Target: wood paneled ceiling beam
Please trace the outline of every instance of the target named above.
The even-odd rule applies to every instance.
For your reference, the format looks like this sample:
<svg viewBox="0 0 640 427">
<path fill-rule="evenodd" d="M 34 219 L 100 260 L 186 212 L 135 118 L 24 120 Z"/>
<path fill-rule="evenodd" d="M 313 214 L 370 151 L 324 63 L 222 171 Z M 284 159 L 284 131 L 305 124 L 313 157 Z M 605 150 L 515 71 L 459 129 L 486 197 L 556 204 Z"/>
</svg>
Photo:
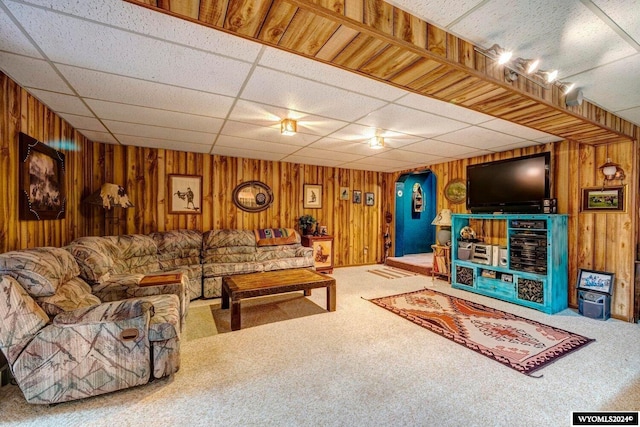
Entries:
<svg viewBox="0 0 640 427">
<path fill-rule="evenodd" d="M 617 117 L 586 101 L 580 106 L 566 108 L 561 90 L 553 84 L 549 89 L 523 78 L 510 83 L 504 79 L 504 67 L 476 51 L 475 46 L 381 0 L 183 0 L 179 2 L 163 0 L 122 0 L 132 3 L 329 64 L 423 95 L 458 105 L 564 138 L 587 144 L 598 144 L 631 141 L 632 135 L 625 134 Z M 605 123 L 616 123 L 616 129 Z"/>
</svg>

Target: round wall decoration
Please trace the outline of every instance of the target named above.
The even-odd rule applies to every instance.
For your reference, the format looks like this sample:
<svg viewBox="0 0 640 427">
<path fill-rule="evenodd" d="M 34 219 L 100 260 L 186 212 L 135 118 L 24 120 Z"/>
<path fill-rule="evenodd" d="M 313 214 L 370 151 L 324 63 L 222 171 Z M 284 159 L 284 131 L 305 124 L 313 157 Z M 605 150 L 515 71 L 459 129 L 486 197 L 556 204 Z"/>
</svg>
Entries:
<svg viewBox="0 0 640 427">
<path fill-rule="evenodd" d="M 446 186 L 444 190 L 444 195 L 447 200 L 452 203 L 456 204 L 464 202 L 466 198 L 466 184 L 464 180 L 460 179 L 454 179 L 449 182 Z"/>
<path fill-rule="evenodd" d="M 259 181 L 249 181 L 244 183 L 239 184 L 233 191 L 233 200 L 235 205 L 242 210 L 249 212 L 259 212 L 268 208 L 273 203 L 273 193 L 269 186 Z"/>
</svg>

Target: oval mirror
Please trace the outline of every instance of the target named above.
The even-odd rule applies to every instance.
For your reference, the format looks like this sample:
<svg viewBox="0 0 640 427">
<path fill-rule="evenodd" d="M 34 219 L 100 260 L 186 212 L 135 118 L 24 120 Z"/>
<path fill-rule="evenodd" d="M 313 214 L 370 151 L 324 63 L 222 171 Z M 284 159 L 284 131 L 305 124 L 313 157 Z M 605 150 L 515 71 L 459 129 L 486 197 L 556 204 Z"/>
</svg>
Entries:
<svg viewBox="0 0 640 427">
<path fill-rule="evenodd" d="M 235 205 L 242 210 L 249 212 L 259 212 L 268 208 L 273 203 L 273 193 L 269 186 L 259 181 L 250 181 L 240 184 L 233 190 L 233 200 Z"/>
</svg>

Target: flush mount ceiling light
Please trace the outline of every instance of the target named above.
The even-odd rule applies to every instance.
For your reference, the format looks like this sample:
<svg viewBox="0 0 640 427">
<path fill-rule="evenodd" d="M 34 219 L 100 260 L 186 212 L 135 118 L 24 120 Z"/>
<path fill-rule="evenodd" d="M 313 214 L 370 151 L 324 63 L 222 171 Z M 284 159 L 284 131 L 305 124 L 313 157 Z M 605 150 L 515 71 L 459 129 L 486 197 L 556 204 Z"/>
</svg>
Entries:
<svg viewBox="0 0 640 427">
<path fill-rule="evenodd" d="M 380 149 L 384 147 L 384 138 L 380 136 L 375 136 L 369 140 L 369 147 L 375 149 Z"/>
<path fill-rule="evenodd" d="M 297 131 L 297 121 L 294 120 L 289 118 L 286 118 L 281 120 L 281 134 L 286 135 L 294 135 Z"/>
</svg>

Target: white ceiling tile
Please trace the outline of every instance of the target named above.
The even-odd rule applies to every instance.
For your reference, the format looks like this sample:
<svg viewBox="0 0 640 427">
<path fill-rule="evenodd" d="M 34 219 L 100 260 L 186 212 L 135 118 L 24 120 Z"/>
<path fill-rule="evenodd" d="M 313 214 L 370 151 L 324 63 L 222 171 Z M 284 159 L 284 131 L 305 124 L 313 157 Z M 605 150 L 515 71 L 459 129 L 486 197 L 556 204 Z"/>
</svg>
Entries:
<svg viewBox="0 0 640 427">
<path fill-rule="evenodd" d="M 356 154 L 351 154 L 344 152 L 340 152 L 330 151 L 314 148 L 304 147 L 306 148 L 302 148 L 295 153 L 296 156 L 308 157 L 313 158 L 334 160 L 338 163 L 342 163 L 362 159 L 364 156 Z"/>
<path fill-rule="evenodd" d="M 332 151 L 342 153 L 349 153 L 362 156 L 368 156 L 372 154 L 373 149 L 368 146 L 368 144 L 361 142 L 353 142 L 327 137 L 319 140 L 310 145 L 309 148 Z M 385 147 L 381 150 L 388 150 L 391 148 Z"/>
<path fill-rule="evenodd" d="M 384 101 L 379 100 L 325 85 L 262 67 L 257 67 L 241 95 L 242 99 L 251 100 L 284 108 L 339 120 L 352 121 L 384 105 Z"/>
<path fill-rule="evenodd" d="M 57 113 L 66 113 L 90 117 L 93 115 L 79 97 L 56 93 L 38 89 L 27 89 L 27 91 L 37 98 L 48 107 Z"/>
<path fill-rule="evenodd" d="M 124 145 L 153 148 L 174 150 L 179 151 L 199 153 L 209 153 L 211 146 L 210 144 L 201 144 L 183 141 L 160 139 L 129 135 L 115 134 L 115 137 Z"/>
<path fill-rule="evenodd" d="M 257 56 L 261 48 L 260 44 L 200 25 L 195 25 L 189 21 L 174 17 L 119 0 L 102 0 L 98 2 L 74 1 L 28 0 L 29 3 L 79 17 L 106 23 L 110 25 L 153 37 L 178 43 L 246 61 L 253 62 Z"/>
<path fill-rule="evenodd" d="M 538 143 L 543 144 L 561 141 L 565 139 L 560 137 L 559 137 L 551 135 L 551 136 L 540 138 L 535 139 L 534 141 Z"/>
<path fill-rule="evenodd" d="M 340 160 L 322 158 L 301 156 L 297 155 L 290 155 L 281 160 L 287 162 L 322 166 L 333 167 L 340 167 L 345 162 Z"/>
<path fill-rule="evenodd" d="M 173 128 L 212 133 L 217 133 L 222 126 L 223 120 L 218 118 L 169 111 L 153 108 L 143 107 L 97 100 L 89 99 L 84 100 L 96 114 L 103 119 L 157 126 L 165 126 L 169 125 Z"/>
<path fill-rule="evenodd" d="M 228 118 L 232 120 L 249 123 L 257 124 L 268 127 L 279 126 L 280 119 L 289 118 L 297 120 L 298 133 L 299 132 L 315 135 L 324 135 L 334 131 L 345 126 L 347 122 L 333 119 L 320 117 L 297 111 L 279 107 L 242 100 L 238 100 L 234 106 Z"/>
<path fill-rule="evenodd" d="M 284 155 L 280 153 L 252 150 L 216 145 L 211 151 L 211 154 L 234 157 L 243 158 L 266 160 L 271 161 L 279 161 L 283 160 Z"/>
<path fill-rule="evenodd" d="M 521 142 L 523 138 L 519 138 L 509 135 L 491 130 L 478 127 L 473 128 L 469 127 L 437 137 L 438 140 L 475 148 L 491 148 Z"/>
<path fill-rule="evenodd" d="M 610 110 L 615 111 L 640 106 L 640 61 L 640 52 L 634 55 L 611 64 L 610 64 L 581 73 L 571 78 L 583 91 L 585 98 L 593 100 L 598 104 L 607 106 Z"/>
<path fill-rule="evenodd" d="M 79 132 L 83 135 L 90 140 L 94 142 L 113 144 L 120 144 L 110 133 L 106 132 L 98 132 L 87 130 L 80 130 Z"/>
<path fill-rule="evenodd" d="M 293 135 L 285 135 L 281 134 L 280 125 L 276 124 L 269 127 L 255 125 L 246 123 L 227 120 L 224 125 L 221 134 L 235 137 L 248 139 L 269 141 L 271 142 L 301 147 L 309 144 L 318 139 L 318 136 L 301 133 L 299 132 Z"/>
<path fill-rule="evenodd" d="M 61 79 L 52 66 L 46 61 L 8 53 L 0 52 L 0 69 L 23 87 L 30 88 L 46 89 L 52 91 L 68 94 L 73 93 L 63 79 Z"/>
<path fill-rule="evenodd" d="M 88 130 L 97 132 L 101 132 L 105 133 L 107 131 L 100 121 L 94 117 L 89 117 L 70 114 L 60 113 L 59 116 L 68 122 L 73 127 L 78 130 Z"/>
<path fill-rule="evenodd" d="M 452 27 L 453 31 L 475 41 L 481 46 L 487 48 L 496 43 L 507 49 L 514 51 L 514 57 L 533 58 L 541 58 L 541 69 L 558 69 L 560 78 L 634 54 L 636 50 L 629 45 L 608 26 L 579 1 L 569 1 L 543 0 L 524 2 L 517 0 L 487 1 Z"/>
<path fill-rule="evenodd" d="M 595 5 L 599 8 L 620 27 L 625 32 L 630 36 L 638 43 L 640 43 L 640 2 L 637 0 L 592 0 Z"/>
<path fill-rule="evenodd" d="M 57 66 L 65 77 L 73 86 L 82 97 L 122 103 L 206 116 L 224 118 L 228 114 L 233 102 L 233 98 L 194 90 L 181 88 L 114 75 L 106 73 L 65 66 Z"/>
<path fill-rule="evenodd" d="M 522 141 L 522 142 L 495 147 L 491 147 L 490 151 L 497 152 L 501 152 L 522 148 L 539 145 L 540 144 L 534 141 Z"/>
<path fill-rule="evenodd" d="M 419 153 L 412 151 L 408 151 L 400 149 L 394 149 L 396 150 L 391 150 L 372 156 L 374 158 L 383 158 L 405 162 L 408 164 L 414 163 L 412 164 L 419 163 L 428 164 L 437 159 L 441 158 L 441 156 L 432 154 Z"/>
<path fill-rule="evenodd" d="M 275 48 L 268 47 L 259 61 L 260 65 L 275 69 L 321 83 L 389 101 L 392 101 L 406 94 L 405 90 L 368 78 L 363 77 L 354 73 L 298 55 L 294 55 Z"/>
<path fill-rule="evenodd" d="M 200 132 L 189 131 L 187 130 L 128 123 L 109 120 L 104 120 L 103 123 L 114 135 L 125 135 L 143 137 L 151 139 L 159 139 L 190 142 L 197 144 L 213 144 L 215 138 L 215 134 Z"/>
<path fill-rule="evenodd" d="M 445 117 L 454 118 L 459 121 L 471 124 L 477 124 L 489 121 L 495 119 L 492 116 L 478 112 L 447 102 L 434 99 L 426 96 L 411 93 L 395 102 L 397 104 L 414 108 L 418 110 Z"/>
<path fill-rule="evenodd" d="M 428 138 L 454 131 L 470 125 L 458 121 L 409 108 L 392 104 L 384 107 L 369 114 L 356 122 L 360 124 L 399 132 L 411 135 Z"/>
<path fill-rule="evenodd" d="M 547 137 L 551 135 L 544 132 L 500 119 L 494 119 L 490 121 L 482 123 L 481 127 L 512 135 L 524 139 L 534 139 Z"/>
<path fill-rule="evenodd" d="M 42 56 L 20 29 L 15 24 L 2 8 L 0 8 L 0 27 L 3 31 L 0 31 L 0 45 L 2 50 L 18 54 L 25 55 L 36 58 L 42 58 Z"/>
<path fill-rule="evenodd" d="M 413 151 L 421 153 L 430 154 L 445 157 L 451 157 L 471 151 L 469 147 L 449 143 L 436 140 L 425 140 L 404 147 L 401 149 L 408 151 Z"/>
<path fill-rule="evenodd" d="M 475 157 L 493 154 L 495 153 L 493 151 L 485 150 L 475 150 L 477 151 L 472 151 L 468 152 L 458 155 L 452 155 L 451 157 L 455 159 L 462 159 Z"/>
<path fill-rule="evenodd" d="M 351 162 L 360 162 L 383 167 L 388 168 L 403 167 L 407 167 L 411 164 L 416 162 L 412 161 L 405 161 L 393 159 L 385 158 L 374 155 L 369 157 L 353 161 Z"/>
<path fill-rule="evenodd" d="M 234 95 L 241 88 L 251 64 L 148 37 L 142 36 L 126 31 L 41 9 L 10 2 L 9 7 L 49 59 L 56 62 L 133 77 L 226 95 Z M 82 55 L 69 55 L 75 51 L 82 52 Z"/>
<path fill-rule="evenodd" d="M 300 150 L 299 146 L 275 143 L 271 142 L 236 137 L 224 135 L 220 135 L 215 143 L 215 147 L 228 147 L 246 150 L 255 150 L 263 152 L 270 152 L 282 154 L 290 154 Z"/>
<path fill-rule="evenodd" d="M 386 165 L 380 164 L 380 162 L 373 160 L 369 161 L 369 158 L 363 160 L 352 162 L 345 163 L 339 167 L 348 169 L 363 170 L 368 170 L 372 171 L 385 172 L 389 170 L 395 168 Z M 395 166 L 401 168 L 401 166 Z"/>
</svg>

